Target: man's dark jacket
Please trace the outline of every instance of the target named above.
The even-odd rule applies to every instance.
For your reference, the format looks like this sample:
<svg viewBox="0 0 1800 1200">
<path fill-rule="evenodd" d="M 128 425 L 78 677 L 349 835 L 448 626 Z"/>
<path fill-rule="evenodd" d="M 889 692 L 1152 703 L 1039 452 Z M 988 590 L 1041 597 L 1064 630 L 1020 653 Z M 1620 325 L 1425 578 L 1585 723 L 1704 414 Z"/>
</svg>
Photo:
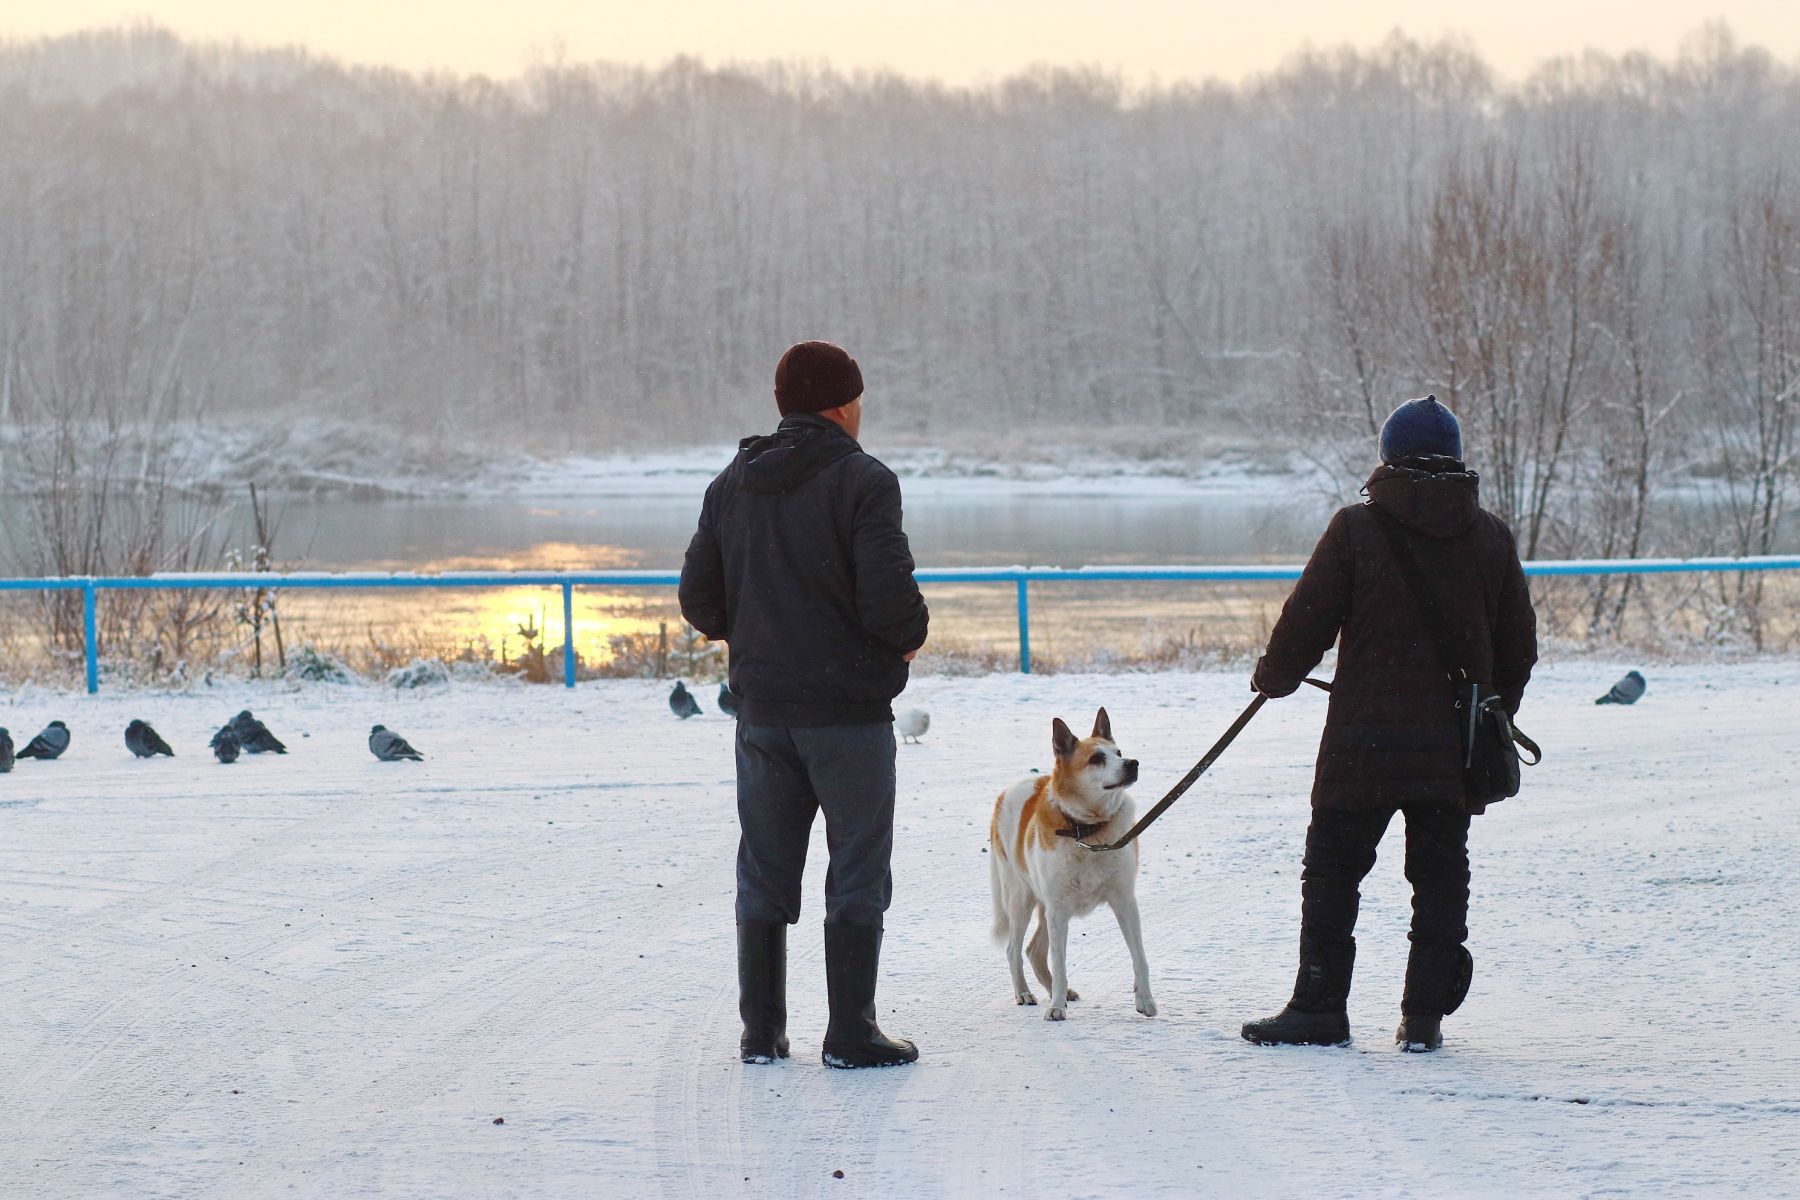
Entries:
<svg viewBox="0 0 1800 1200">
<path fill-rule="evenodd" d="M 1501 519 L 1479 508 L 1477 476 L 1454 463 L 1454 469 L 1431 471 L 1382 466 L 1366 484 L 1370 503 L 1336 513 L 1283 610 L 1255 674 L 1256 687 L 1273 696 L 1290 694 L 1341 634 L 1334 686 L 1316 768 L 1314 808 L 1368 810 L 1418 804 L 1460 805 L 1465 797 L 1448 670 L 1457 667 L 1501 693 L 1508 711 L 1516 714 L 1537 655 L 1535 617 L 1513 536 Z M 1387 517 L 1411 553 L 1457 641 L 1455 664 L 1443 665 L 1381 524 Z"/>
<path fill-rule="evenodd" d="M 907 685 L 906 655 L 926 641 L 928 611 L 914 578 L 914 564 L 902 526 L 901 496 L 897 478 L 840 427 L 817 415 L 794 415 L 783 420 L 773 435 L 744 439 L 733 463 L 708 486 L 697 531 L 686 553 L 679 594 L 683 616 L 707 638 L 730 642 L 730 685 L 740 699 L 739 720 L 755 725 L 804 726 L 871 724 L 892 720 L 891 700 Z"/>
</svg>

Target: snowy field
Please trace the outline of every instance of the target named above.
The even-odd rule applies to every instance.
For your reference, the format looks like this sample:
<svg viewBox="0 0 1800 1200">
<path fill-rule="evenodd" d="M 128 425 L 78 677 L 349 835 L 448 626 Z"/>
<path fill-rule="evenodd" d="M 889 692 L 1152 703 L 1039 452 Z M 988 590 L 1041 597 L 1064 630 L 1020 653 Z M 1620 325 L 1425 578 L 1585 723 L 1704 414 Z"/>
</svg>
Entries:
<svg viewBox="0 0 1800 1200">
<path fill-rule="evenodd" d="M 1240 1042 L 1237 1024 L 1278 1008 L 1293 980 L 1305 795 L 1325 699 L 1309 692 L 1270 706 L 1204 782 L 1145 837 L 1140 896 L 1160 1018 L 1132 1012 L 1128 956 L 1104 914 L 1076 924 L 1070 974 L 1086 996 L 1059 1026 L 1011 1003 L 1002 952 L 990 943 L 984 839 L 992 796 L 1048 756 L 1048 721 L 1108 706 L 1124 747 L 1145 761 L 1144 808 L 1201 753 L 1249 697 L 1242 675 L 919 679 L 909 700 L 934 713 L 926 744 L 902 749 L 897 879 L 881 998 L 884 1026 L 922 1045 L 919 1066 L 886 1072 L 828 1072 L 816 1060 L 826 1010 L 816 914 L 824 858 L 815 853 L 807 916 L 792 939 L 790 1063 L 749 1069 L 735 1063 L 731 723 L 715 714 L 681 725 L 654 684 L 609 681 L 577 691 L 479 686 L 402 697 L 373 688 L 70 697 L 32 692 L 0 699 L 0 720 L 22 740 L 55 715 L 76 731 L 69 757 L 0 778 L 0 1196 L 542 1196 L 1793 1195 L 1800 1166 L 1800 800 L 1793 780 L 1800 664 L 1663 668 L 1634 709 L 1591 705 L 1625 664 L 1566 663 L 1543 672 L 1521 718 L 1550 754 L 1521 797 L 1475 823 L 1474 990 L 1436 1057 L 1394 1052 L 1407 905 L 1395 831 L 1366 890 L 1351 1049 L 1268 1050 Z M 210 730 L 247 702 L 290 742 L 292 754 L 219 767 L 203 751 Z M 375 720 L 400 729 L 431 757 L 421 765 L 375 763 L 362 741 Z M 141 764 L 126 756 L 119 733 L 133 715 L 154 722 L 183 756 Z"/>
</svg>

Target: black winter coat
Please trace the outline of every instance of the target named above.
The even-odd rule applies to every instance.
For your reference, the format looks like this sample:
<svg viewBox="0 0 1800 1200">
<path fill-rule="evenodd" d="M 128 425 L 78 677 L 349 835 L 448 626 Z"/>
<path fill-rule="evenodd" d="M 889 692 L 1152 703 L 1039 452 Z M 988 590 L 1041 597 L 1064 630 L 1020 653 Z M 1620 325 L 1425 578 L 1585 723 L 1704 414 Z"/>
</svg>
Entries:
<svg viewBox="0 0 1800 1200">
<path fill-rule="evenodd" d="M 901 494 L 896 476 L 838 426 L 820 416 L 794 415 L 783 420 L 773 435 L 745 439 L 734 462 L 710 484 L 682 572 L 679 595 L 683 616 L 706 637 L 730 643 L 730 686 L 740 699 L 739 719 L 749 724 L 787 726 L 874 724 L 892 720 L 891 700 L 906 686 L 909 671 L 904 655 L 924 645 L 929 613 L 913 576 L 914 564 L 902 525 Z"/>
<path fill-rule="evenodd" d="M 1418 804 L 1461 805 L 1465 795 L 1449 675 L 1380 525 L 1386 512 L 1398 521 L 1399 530 L 1457 641 L 1458 668 L 1500 692 L 1509 711 L 1516 714 L 1537 656 L 1535 616 L 1512 534 L 1499 518 L 1479 508 L 1477 476 L 1459 468 L 1438 473 L 1382 466 L 1366 484 L 1370 503 L 1336 513 L 1284 608 L 1255 674 L 1256 687 L 1275 697 L 1292 692 L 1336 640 L 1339 644 L 1335 681 L 1317 763 L 1313 807 L 1360 810 Z"/>
</svg>

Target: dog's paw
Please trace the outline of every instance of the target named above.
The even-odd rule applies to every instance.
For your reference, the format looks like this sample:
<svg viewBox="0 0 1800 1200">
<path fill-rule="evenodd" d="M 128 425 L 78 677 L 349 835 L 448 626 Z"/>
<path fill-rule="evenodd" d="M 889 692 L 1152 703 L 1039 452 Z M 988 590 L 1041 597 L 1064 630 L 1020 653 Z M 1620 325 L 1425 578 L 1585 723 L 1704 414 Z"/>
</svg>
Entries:
<svg viewBox="0 0 1800 1200">
<path fill-rule="evenodd" d="M 1066 1020 L 1067 1014 L 1066 1008 L 1054 1007 L 1050 1007 L 1043 1016 L 1046 1021 L 1062 1021 Z"/>
<path fill-rule="evenodd" d="M 1073 987 L 1067 989 L 1066 997 L 1068 1001 L 1073 1002 L 1081 1000 L 1079 993 Z"/>
<path fill-rule="evenodd" d="M 1136 1008 L 1139 1013 L 1147 1017 L 1156 1017 L 1158 1013 L 1158 1007 L 1152 998 L 1146 997 L 1138 1000 Z"/>
<path fill-rule="evenodd" d="M 1036 1006 L 1038 1002 L 1034 994 L 1027 990 L 1015 994 L 1015 1003 L 1020 1006 Z"/>
</svg>

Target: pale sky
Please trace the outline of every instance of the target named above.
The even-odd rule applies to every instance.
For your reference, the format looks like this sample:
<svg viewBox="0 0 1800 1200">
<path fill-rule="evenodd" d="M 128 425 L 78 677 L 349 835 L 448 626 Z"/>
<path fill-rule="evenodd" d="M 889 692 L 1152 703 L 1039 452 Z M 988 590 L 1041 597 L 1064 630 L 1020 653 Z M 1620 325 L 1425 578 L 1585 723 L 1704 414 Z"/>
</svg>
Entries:
<svg viewBox="0 0 1800 1200">
<path fill-rule="evenodd" d="M 0 6 L 0 37 L 28 37 L 147 19 L 194 38 L 302 45 L 348 61 L 505 76 L 558 51 L 573 61 L 600 59 L 657 65 L 678 54 L 695 54 L 711 64 L 775 58 L 829 63 L 845 69 L 883 66 L 960 83 L 1003 77 L 1033 63 L 1084 64 L 1119 71 L 1133 82 L 1209 77 L 1233 80 L 1274 67 L 1300 46 L 1371 45 L 1397 27 L 1421 38 L 1462 34 L 1505 74 L 1517 77 L 1545 58 L 1594 46 L 1614 53 L 1637 48 L 1667 57 L 1706 20 L 1726 19 L 1741 40 L 1766 46 L 1782 61 L 1800 61 L 1800 0 L 1189 0 L 670 0 L 59 0 L 5 0 Z"/>
</svg>

